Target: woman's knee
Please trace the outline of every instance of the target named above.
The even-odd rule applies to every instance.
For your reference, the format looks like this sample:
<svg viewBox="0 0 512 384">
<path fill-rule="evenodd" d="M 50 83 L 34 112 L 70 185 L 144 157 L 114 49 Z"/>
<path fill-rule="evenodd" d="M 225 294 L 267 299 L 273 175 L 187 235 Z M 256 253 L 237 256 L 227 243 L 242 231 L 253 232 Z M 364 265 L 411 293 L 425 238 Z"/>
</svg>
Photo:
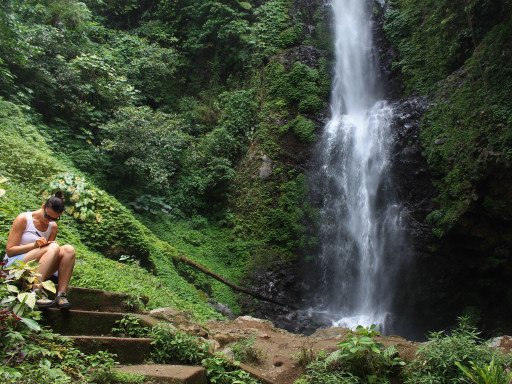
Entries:
<svg viewBox="0 0 512 384">
<path fill-rule="evenodd" d="M 60 247 L 60 253 L 62 256 L 63 257 L 75 257 L 75 252 L 76 254 L 74 247 L 68 244 L 67 244 Z"/>
<path fill-rule="evenodd" d="M 48 245 L 47 252 L 42 256 L 48 255 L 55 256 L 55 257 L 59 255 L 61 247 L 56 243 L 52 243 Z"/>
</svg>

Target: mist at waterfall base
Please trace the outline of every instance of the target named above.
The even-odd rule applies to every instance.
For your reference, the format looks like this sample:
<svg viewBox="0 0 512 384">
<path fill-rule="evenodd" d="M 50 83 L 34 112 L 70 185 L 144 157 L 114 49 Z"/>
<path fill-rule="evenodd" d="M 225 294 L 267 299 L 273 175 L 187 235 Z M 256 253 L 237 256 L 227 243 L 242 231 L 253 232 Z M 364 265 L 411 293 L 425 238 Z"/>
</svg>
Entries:
<svg viewBox="0 0 512 384">
<path fill-rule="evenodd" d="M 317 254 L 313 256 L 314 265 L 307 280 L 311 281 L 307 296 L 315 298 L 307 310 L 310 316 L 320 318 L 322 322 L 335 326 L 354 328 L 358 325 L 368 326 L 374 323 L 383 334 L 390 334 L 399 331 L 401 320 L 394 307 L 394 294 L 402 288 L 400 282 L 411 256 L 400 220 L 400 204 L 396 201 L 389 173 L 390 168 L 389 155 L 393 142 L 390 126 L 394 111 L 381 97 L 378 79 L 379 64 L 377 51 L 373 46 L 369 2 L 358 0 L 332 0 L 335 28 L 335 46 L 336 62 L 330 103 L 331 117 L 324 130 L 314 151 L 315 155 L 309 165 L 308 178 L 311 189 L 311 200 L 320 212 L 320 222 L 317 235 L 318 243 Z"/>
</svg>

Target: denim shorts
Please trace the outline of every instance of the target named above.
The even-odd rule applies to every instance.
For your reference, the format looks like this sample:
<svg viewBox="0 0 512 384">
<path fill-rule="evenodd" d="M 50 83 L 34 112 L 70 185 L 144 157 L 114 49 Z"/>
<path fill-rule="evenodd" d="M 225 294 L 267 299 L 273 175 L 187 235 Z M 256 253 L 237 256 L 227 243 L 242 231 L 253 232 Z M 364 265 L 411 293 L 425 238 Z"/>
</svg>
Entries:
<svg viewBox="0 0 512 384">
<path fill-rule="evenodd" d="M 6 254 L 3 261 L 6 262 L 4 268 L 9 266 L 13 264 L 15 260 L 16 261 L 22 261 L 26 253 L 22 253 L 24 254 L 14 255 L 16 256 L 8 257 Z"/>
<path fill-rule="evenodd" d="M 4 257 L 3 262 L 5 262 L 4 268 L 5 268 L 11 265 L 16 261 L 22 261 L 26 253 L 21 254 L 17 255 L 10 257 L 9 258 L 6 254 Z M 53 275 L 53 276 L 58 277 L 58 271 L 56 271 Z"/>
</svg>

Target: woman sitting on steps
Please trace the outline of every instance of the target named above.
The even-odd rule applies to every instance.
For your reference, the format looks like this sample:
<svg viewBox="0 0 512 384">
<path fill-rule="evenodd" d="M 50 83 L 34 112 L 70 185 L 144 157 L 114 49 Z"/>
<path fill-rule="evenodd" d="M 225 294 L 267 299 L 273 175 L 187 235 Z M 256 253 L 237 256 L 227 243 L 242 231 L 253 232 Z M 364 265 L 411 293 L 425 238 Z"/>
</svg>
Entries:
<svg viewBox="0 0 512 384">
<path fill-rule="evenodd" d="M 55 240 L 58 230 L 57 222 L 65 208 L 62 192 L 58 190 L 53 197 L 48 198 L 41 208 L 35 211 L 21 213 L 14 221 L 9 234 L 6 246 L 6 267 L 18 260 L 25 263 L 34 260 L 42 264 L 37 269 L 41 276 L 41 282 L 47 279 L 57 272 L 58 281 L 56 301 L 45 298 L 37 300 L 37 306 L 42 307 L 49 307 L 55 305 L 59 308 L 71 308 L 66 294 L 75 263 L 75 249 L 70 245 L 59 246 Z"/>
</svg>

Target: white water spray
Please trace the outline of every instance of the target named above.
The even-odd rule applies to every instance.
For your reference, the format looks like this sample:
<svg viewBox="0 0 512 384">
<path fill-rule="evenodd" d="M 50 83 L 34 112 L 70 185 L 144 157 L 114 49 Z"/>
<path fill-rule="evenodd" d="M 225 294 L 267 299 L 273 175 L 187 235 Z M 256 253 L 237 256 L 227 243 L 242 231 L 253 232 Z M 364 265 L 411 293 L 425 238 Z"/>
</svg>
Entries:
<svg viewBox="0 0 512 384">
<path fill-rule="evenodd" d="M 390 126 L 393 109 L 380 99 L 379 85 L 377 81 L 378 60 L 373 48 L 371 24 L 367 2 L 363 0 L 333 0 L 332 4 L 335 18 L 336 65 L 331 98 L 331 119 L 326 126 L 319 144 L 319 166 L 316 170 L 317 184 L 321 184 L 323 197 L 320 259 L 324 269 L 324 281 L 329 290 L 328 309 L 334 325 L 348 327 L 377 324 L 383 333 L 391 320 L 390 306 L 395 279 L 399 264 L 397 252 L 399 245 L 398 208 L 393 202 L 388 176 L 391 141 Z"/>
</svg>

